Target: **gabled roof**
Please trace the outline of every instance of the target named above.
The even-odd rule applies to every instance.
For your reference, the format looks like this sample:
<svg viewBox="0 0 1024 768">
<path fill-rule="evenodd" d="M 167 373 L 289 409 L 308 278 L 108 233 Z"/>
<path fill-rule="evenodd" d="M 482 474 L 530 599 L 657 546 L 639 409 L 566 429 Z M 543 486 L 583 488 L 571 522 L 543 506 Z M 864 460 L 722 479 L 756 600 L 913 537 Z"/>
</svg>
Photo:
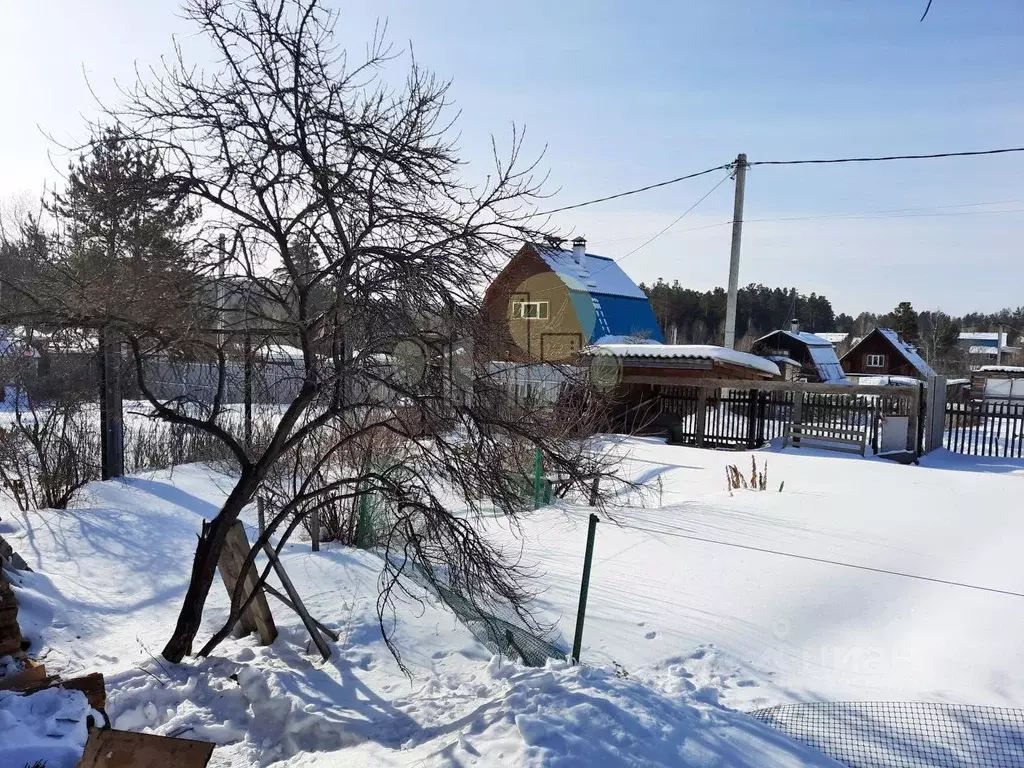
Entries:
<svg viewBox="0 0 1024 768">
<path fill-rule="evenodd" d="M 591 343 L 605 336 L 644 337 L 649 341 L 659 343 L 663 341 L 662 334 L 646 294 L 629 277 L 613 259 L 586 253 L 578 265 L 572 251 L 534 244 L 534 249 L 547 266 L 559 277 L 569 290 L 577 314 L 585 328 L 590 326 L 589 319 L 593 317 L 593 329 L 587 342 Z"/>
<path fill-rule="evenodd" d="M 884 337 L 895 350 L 899 352 L 910 365 L 923 377 L 936 376 L 935 372 L 917 352 L 915 348 L 903 340 L 895 330 L 884 328 L 876 328 L 848 351 L 844 358 L 853 355 L 858 346 L 876 333 Z"/>
<path fill-rule="evenodd" d="M 778 335 L 785 337 L 805 346 L 821 382 L 826 383 L 849 383 L 832 344 L 827 340 L 813 333 L 778 330 L 765 335 L 754 342 L 754 346 L 769 339 L 773 336 Z"/>
<path fill-rule="evenodd" d="M 647 296 L 629 277 L 613 259 L 588 253 L 583 256 L 580 265 L 576 263 L 572 251 L 538 245 L 532 246 L 548 266 L 566 282 L 570 289 L 626 298 L 648 300 Z"/>
<path fill-rule="evenodd" d="M 763 336 L 756 340 L 755 344 L 767 339 L 776 334 L 782 334 L 797 341 L 804 344 L 809 347 L 831 347 L 831 342 L 820 336 L 812 333 L 800 331 L 777 330 Z"/>
</svg>

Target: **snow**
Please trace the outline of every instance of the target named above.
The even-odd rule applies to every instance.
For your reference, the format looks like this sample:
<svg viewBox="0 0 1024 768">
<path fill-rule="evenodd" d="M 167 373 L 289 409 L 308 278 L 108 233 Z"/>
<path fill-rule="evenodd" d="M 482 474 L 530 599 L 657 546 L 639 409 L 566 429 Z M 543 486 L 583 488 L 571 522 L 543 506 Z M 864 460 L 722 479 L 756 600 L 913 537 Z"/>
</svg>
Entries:
<svg viewBox="0 0 1024 768">
<path fill-rule="evenodd" d="M 918 386 L 921 382 L 919 379 L 907 376 L 891 375 L 860 375 L 858 376 L 852 376 L 858 385 L 869 386 Z"/>
<path fill-rule="evenodd" d="M 903 340 L 895 330 L 884 328 L 875 329 L 888 340 L 894 347 L 900 351 L 908 362 L 923 376 L 928 377 L 936 375 L 935 371 L 930 367 L 918 353 L 915 348 Z"/>
<path fill-rule="evenodd" d="M 32 765 L 36 761 L 44 761 L 47 768 L 75 768 L 87 739 L 86 717 L 93 712 L 89 706 L 84 693 L 54 688 L 43 690 L 26 697 L 9 691 L 0 691 L 0 765 L 19 768 Z"/>
<path fill-rule="evenodd" d="M 980 366 L 973 370 L 979 372 L 994 372 L 1017 373 L 1024 373 L 1024 366 L 994 365 L 987 365 L 983 366 Z"/>
<path fill-rule="evenodd" d="M 811 335 L 813 335 L 823 339 L 834 345 L 842 342 L 849 338 L 850 334 L 841 332 L 811 332 Z"/>
<path fill-rule="evenodd" d="M 601 764 L 654 765 L 832 766 L 836 764 L 740 713 L 719 705 L 716 686 L 692 685 L 686 664 L 669 664 L 660 671 L 623 679 L 609 666 L 570 667 L 555 661 L 546 669 L 529 669 L 494 658 L 452 614 L 423 594 L 400 605 L 393 629 L 411 678 L 404 676 L 380 639 L 375 610 L 380 559 L 374 554 L 330 545 L 313 554 L 307 541 L 289 544 L 281 557 L 310 611 L 342 636 L 330 661 L 319 661 L 297 617 L 271 601 L 280 636 L 271 647 L 258 647 L 253 637 L 229 639 L 210 657 L 173 666 L 157 656 L 173 626 L 201 519 L 211 516 L 230 488 L 230 478 L 195 465 L 92 485 L 77 507 L 64 511 L 3 512 L 5 534 L 34 570 L 13 576 L 24 633 L 52 673 L 71 675 L 101 670 L 107 678 L 108 713 L 115 727 L 215 742 L 213 766 L 294 766 L 463 765 L 559 766 Z M 199 641 L 215 630 L 225 618 L 227 597 L 218 579 L 211 594 Z M 15 744 L 0 736 L 4 748 Z"/>
<path fill-rule="evenodd" d="M 677 359 L 686 358 L 712 360 L 731 364 L 779 376 L 779 369 L 773 362 L 758 356 L 712 345 L 677 345 L 648 343 L 646 344 L 597 344 L 586 348 L 583 354 L 596 355 L 608 355 L 626 359 L 640 358 L 649 359 Z"/>
<path fill-rule="evenodd" d="M 660 439 L 609 438 L 609 448 L 625 455 L 624 471 L 644 489 L 618 488 L 617 506 L 600 511 L 580 667 L 557 661 L 535 670 L 494 658 L 449 612 L 425 595 L 401 604 L 393 629 L 412 677 L 405 678 L 381 641 L 374 608 L 380 559 L 371 553 L 329 545 L 316 554 L 301 540 L 287 545 L 281 558 L 312 613 L 342 635 L 329 662 L 319 660 L 296 616 L 272 600 L 280 638 L 263 648 L 252 637 L 228 639 L 210 658 L 172 665 L 157 657 L 175 619 L 201 520 L 213 515 L 232 479 L 195 465 L 92 485 L 76 507 L 65 511 L 0 509 L 4 535 L 35 570 L 14 576 L 23 630 L 51 672 L 71 675 L 101 670 L 107 678 L 109 714 L 115 727 L 213 741 L 213 766 L 343 766 L 836 765 L 740 712 L 786 702 L 822 700 L 919 700 L 1015 707 L 1024 697 L 1024 663 L 1018 647 L 1024 624 L 1019 597 L 802 559 L 810 557 L 1024 594 L 1017 543 L 1024 534 L 1019 502 L 1024 460 L 968 458 L 938 450 L 918 467 L 798 449 L 753 451 L 760 468 L 768 464 L 768 491 L 726 491 L 723 474 L 728 463 L 749 474 L 750 455 L 665 445 Z M 487 534 L 512 547 L 537 574 L 539 616 L 566 647 L 573 633 L 589 507 L 562 501 L 525 517 L 519 538 L 498 518 L 485 522 Z M 0 697 L 0 749 L 35 749 L 52 716 L 24 717 L 26 701 Z M 217 580 L 200 633 L 200 642 L 223 622 L 228 598 Z M 69 702 L 64 747 L 81 748 L 82 703 Z"/>
</svg>

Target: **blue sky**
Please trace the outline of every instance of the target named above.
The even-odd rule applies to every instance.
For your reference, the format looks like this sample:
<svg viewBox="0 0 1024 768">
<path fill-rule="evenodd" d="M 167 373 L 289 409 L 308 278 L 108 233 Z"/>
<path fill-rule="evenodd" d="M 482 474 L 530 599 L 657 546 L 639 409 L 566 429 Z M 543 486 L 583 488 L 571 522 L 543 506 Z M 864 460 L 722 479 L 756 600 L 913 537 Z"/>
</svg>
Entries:
<svg viewBox="0 0 1024 768">
<path fill-rule="evenodd" d="M 1017 0 L 936 0 L 926 21 L 918 22 L 924 3 L 917 0 L 817 0 L 640 2 L 526 0 L 513 4 L 380 0 L 374 3 L 339 2 L 342 40 L 359 51 L 378 17 L 386 17 L 395 43 L 412 44 L 421 63 L 453 81 L 464 152 L 470 162 L 485 162 L 490 133 L 506 138 L 512 123 L 526 127 L 531 150 L 547 149 L 542 167 L 550 172 L 551 208 L 725 163 L 743 150 L 751 161 L 1024 146 L 1024 5 Z M 749 172 L 741 281 L 794 286 L 829 295 L 837 311 L 888 310 L 900 300 L 956 313 L 1024 304 L 1024 160 L 1024 155 L 853 166 L 754 168 Z M 0 33 L 0 93 L 4 109 L 0 195 L 37 194 L 43 178 L 55 178 L 41 129 L 68 140 L 81 136 L 82 116 L 93 109 L 83 70 L 101 95 L 110 95 L 113 78 L 131 79 L 134 62 L 149 63 L 168 50 L 171 32 L 188 33 L 173 2 L 5 2 Z M 621 263 L 638 281 L 663 278 L 701 289 L 726 283 L 728 262 L 731 183 L 727 182 L 674 228 Z M 621 257 L 667 225 L 721 179 L 711 176 L 558 217 L 559 226 L 587 236 L 592 252 Z M 866 218 L 819 218 L 865 212 Z"/>
</svg>

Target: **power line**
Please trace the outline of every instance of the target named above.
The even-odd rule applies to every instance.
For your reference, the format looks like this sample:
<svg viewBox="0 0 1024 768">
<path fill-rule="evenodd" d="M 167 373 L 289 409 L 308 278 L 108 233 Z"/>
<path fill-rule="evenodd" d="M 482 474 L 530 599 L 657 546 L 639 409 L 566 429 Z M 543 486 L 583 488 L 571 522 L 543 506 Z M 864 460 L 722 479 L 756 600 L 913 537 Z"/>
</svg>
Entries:
<svg viewBox="0 0 1024 768">
<path fill-rule="evenodd" d="M 649 238 L 638 246 L 624 255 L 615 260 L 616 263 L 620 262 L 648 245 L 672 228 L 710 196 L 726 181 L 731 177 L 727 174 L 706 193 L 669 224 L 657 233 Z"/>
<path fill-rule="evenodd" d="M 748 162 L 748 166 L 767 165 L 793 165 L 854 163 L 945 158 L 993 155 L 1020 152 L 1024 152 L 1024 147 L 954 152 L 923 154 L 856 157 L 829 159 L 788 160 L 780 161 L 756 161 Z"/>
<path fill-rule="evenodd" d="M 1004 595 L 1024 598 L 1024 593 L 925 576 L 869 566 L 792 553 L 760 547 L 712 539 L 688 534 L 646 528 L 639 526 L 621 525 L 625 528 L 659 535 L 663 535 L 769 554 L 807 561 L 902 577 L 922 581 L 947 585 Z"/>
<path fill-rule="evenodd" d="M 1024 147 L 1012 147 L 995 149 L 938 153 L 816 159 L 751 161 L 747 163 L 747 167 L 759 166 L 812 165 L 858 163 L 948 158 L 959 157 L 969 157 L 1024 152 Z M 731 169 L 735 166 L 735 161 L 730 162 L 700 171 L 606 196 L 521 217 L 525 219 L 572 210 L 637 194 L 708 174 L 718 170 Z"/>
<path fill-rule="evenodd" d="M 607 196 L 579 203 L 532 214 L 529 216 L 542 216 L 579 208 L 624 197 L 677 183 L 686 180 L 699 177 L 713 172 L 731 167 L 734 163 L 728 163 L 694 173 L 659 182 Z"/>
</svg>

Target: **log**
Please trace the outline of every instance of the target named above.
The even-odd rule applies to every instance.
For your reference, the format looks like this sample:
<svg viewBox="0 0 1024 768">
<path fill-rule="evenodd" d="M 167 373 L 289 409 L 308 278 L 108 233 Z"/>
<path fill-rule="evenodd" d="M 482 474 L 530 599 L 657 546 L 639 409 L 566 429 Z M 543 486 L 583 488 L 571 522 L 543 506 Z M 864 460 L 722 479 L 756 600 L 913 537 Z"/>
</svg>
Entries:
<svg viewBox="0 0 1024 768">
<path fill-rule="evenodd" d="M 214 748 L 212 743 L 140 733 L 111 730 L 94 730 L 90 732 L 82 758 L 77 768 L 205 768 L 208 764 Z"/>
<path fill-rule="evenodd" d="M 233 594 L 245 561 L 249 554 L 250 548 L 243 523 L 237 519 L 228 531 L 218 565 L 219 570 L 230 598 Z M 264 592 L 261 588 L 239 620 L 240 625 L 245 633 L 258 632 L 262 645 L 269 645 L 277 638 L 277 630 Z M 243 601 L 252 593 L 257 581 L 257 570 L 255 566 L 248 571 L 242 597 Z"/>
</svg>

